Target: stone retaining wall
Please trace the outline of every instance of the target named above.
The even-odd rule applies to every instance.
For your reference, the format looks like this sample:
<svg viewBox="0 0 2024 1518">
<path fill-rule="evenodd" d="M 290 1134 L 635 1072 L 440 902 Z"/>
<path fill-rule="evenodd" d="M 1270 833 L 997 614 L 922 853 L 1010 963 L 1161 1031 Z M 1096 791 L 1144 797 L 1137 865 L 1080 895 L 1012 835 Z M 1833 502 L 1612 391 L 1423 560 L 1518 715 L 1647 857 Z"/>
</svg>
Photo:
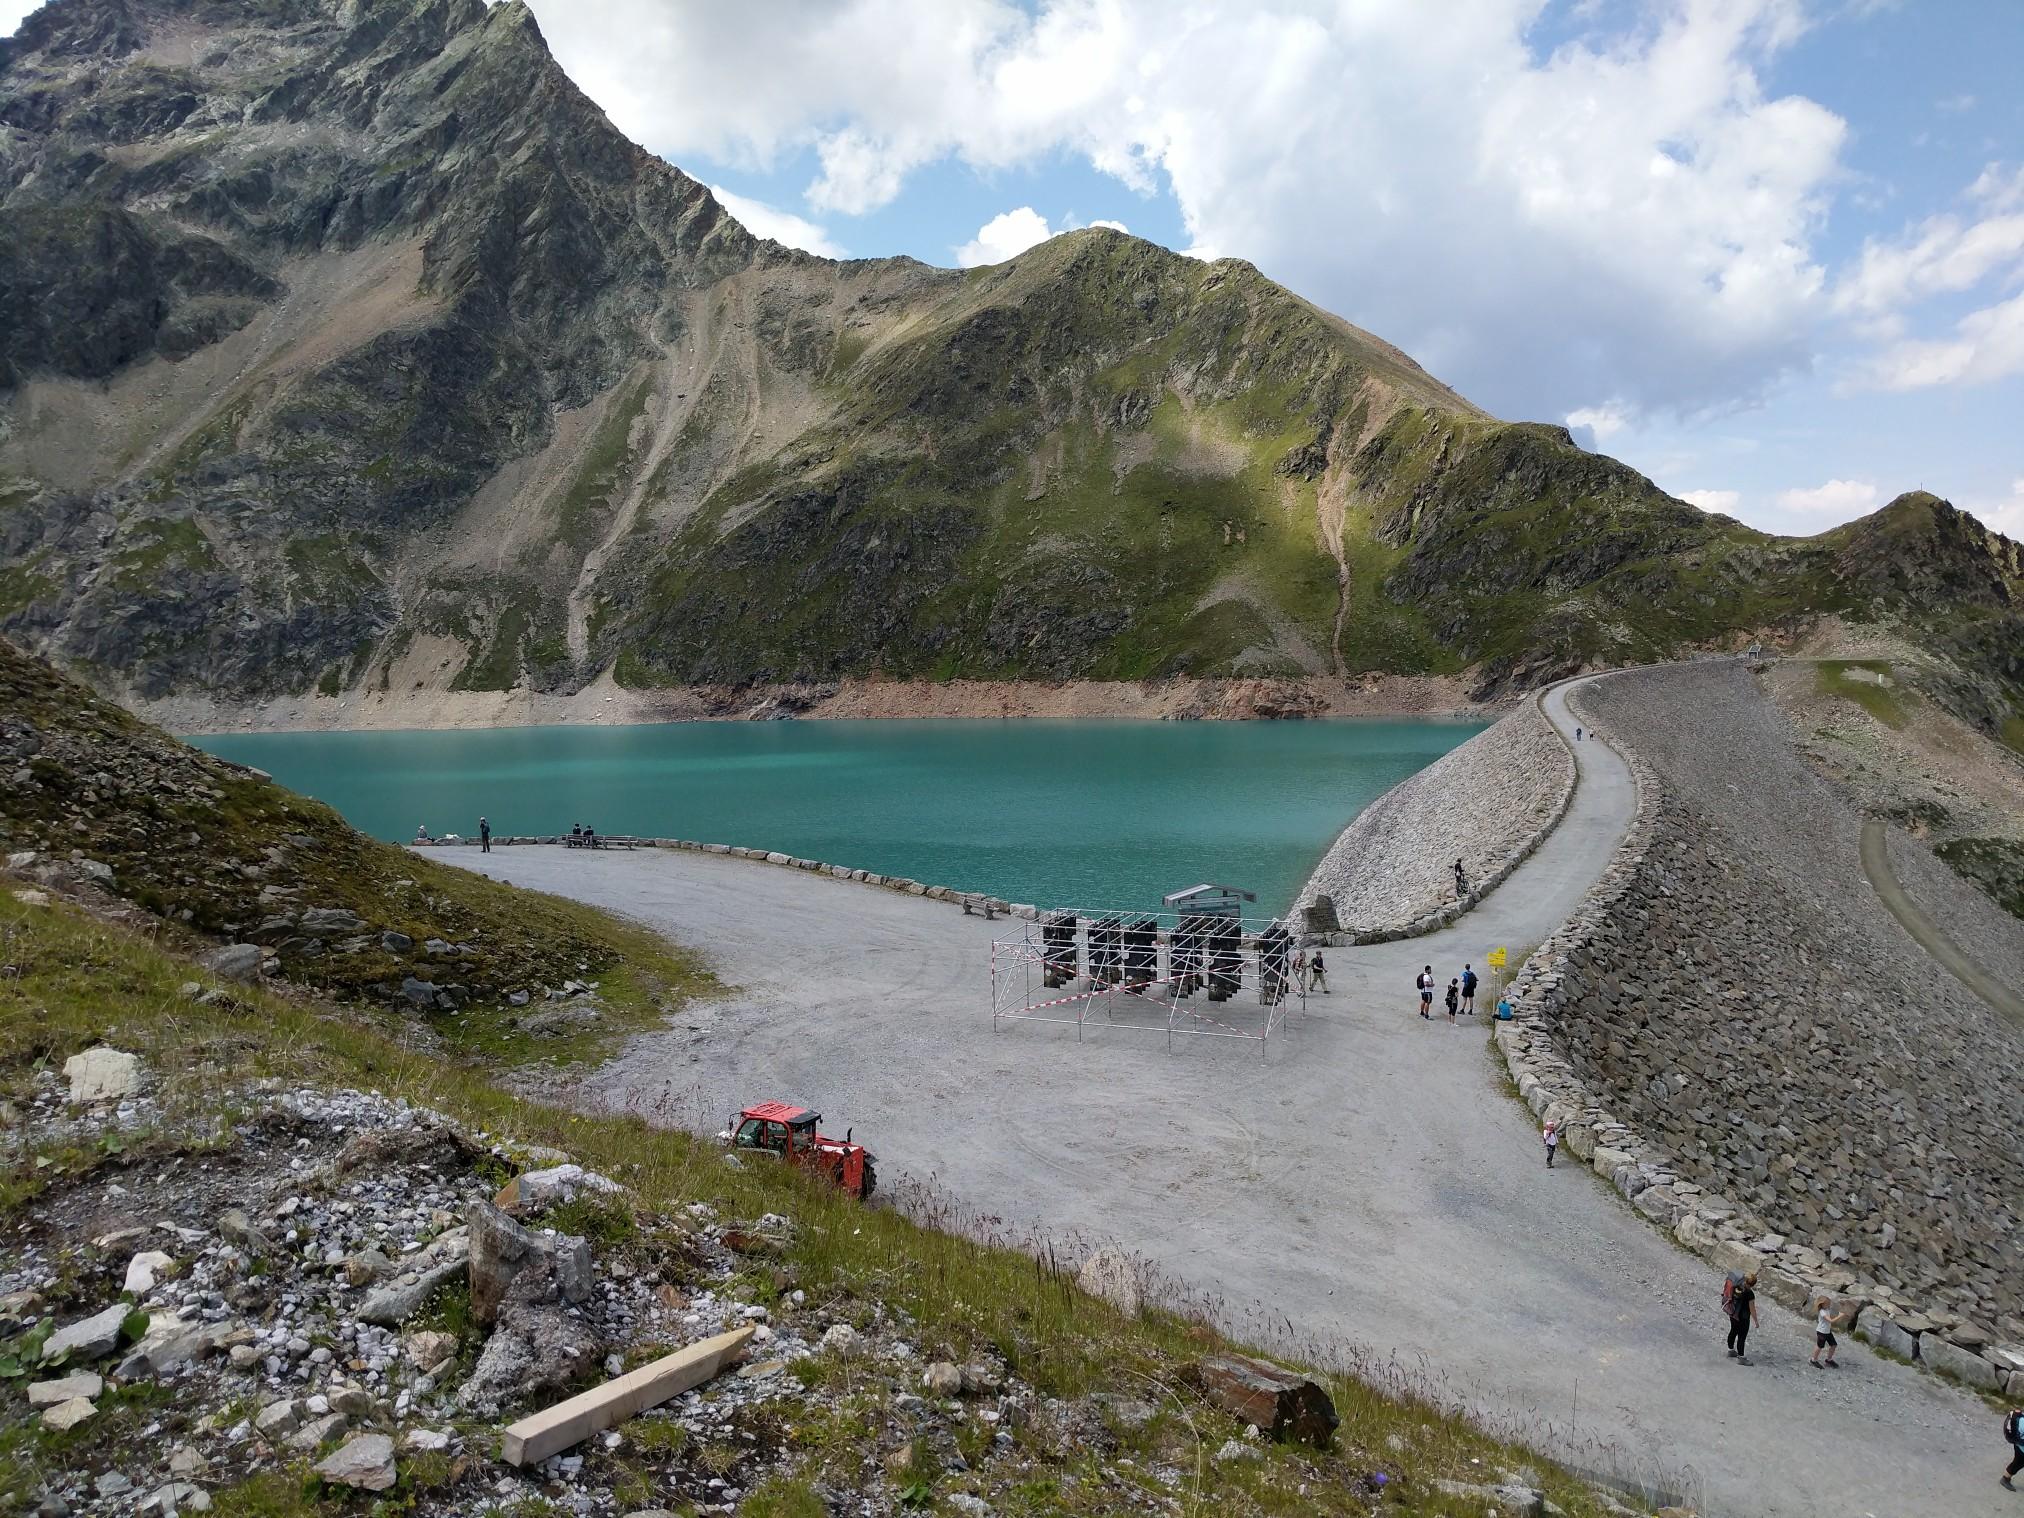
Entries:
<svg viewBox="0 0 2024 1518">
<path fill-rule="evenodd" d="M 1531 1110 L 1564 1122 L 1567 1149 L 1613 1183 L 1641 1214 L 1723 1269 L 1757 1269 L 1765 1295 L 1795 1308 L 1824 1293 L 1856 1313 L 1872 1341 L 1985 1389 L 2024 1390 L 2024 1262 L 2016 1229 L 2024 1102 L 2010 1077 L 2019 1052 L 2000 1020 L 1962 1004 L 1950 981 L 1863 909 L 1854 819 L 1794 760 L 1741 671 L 1687 670 L 1620 675 L 1576 695 L 1574 707 L 1628 759 L 1639 792 L 1635 821 L 1614 860 L 1578 911 L 1522 965 L 1511 990 L 1519 1020 L 1496 1026 L 1496 1043 Z"/>
<path fill-rule="evenodd" d="M 1451 924 L 1509 876 L 1551 832 L 1572 801 L 1576 778 L 1574 758 L 1535 700 L 1529 699 L 1480 734 L 1376 798 L 1344 829 L 1300 893 L 1296 910 L 1305 911 L 1327 897 L 1337 927 L 1329 929 L 1326 911 L 1306 913 L 1313 938 L 1334 945 L 1381 942 L 1418 936 Z M 1451 867 L 1459 855 L 1471 882 L 1468 894 L 1457 899 Z"/>
</svg>

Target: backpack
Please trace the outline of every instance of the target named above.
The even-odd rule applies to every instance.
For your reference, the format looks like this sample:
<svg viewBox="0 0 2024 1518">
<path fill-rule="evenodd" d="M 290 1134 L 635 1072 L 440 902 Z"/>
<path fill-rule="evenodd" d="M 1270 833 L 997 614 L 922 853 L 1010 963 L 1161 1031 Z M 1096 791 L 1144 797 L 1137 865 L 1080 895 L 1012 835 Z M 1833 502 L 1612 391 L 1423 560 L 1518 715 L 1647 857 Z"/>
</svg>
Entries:
<svg viewBox="0 0 2024 1518">
<path fill-rule="evenodd" d="M 1735 1309 L 1735 1296 L 1741 1282 L 1739 1275 L 1734 1271 L 1726 1273 L 1721 1292 L 1721 1302 L 1724 1313 L 1733 1316 Z"/>
<path fill-rule="evenodd" d="M 2024 1448 L 2024 1427 L 2020 1427 L 2020 1412 L 2014 1408 L 2006 1416 L 2004 1424 L 2004 1433 L 2007 1440 L 2014 1446 Z"/>
<path fill-rule="evenodd" d="M 1473 971 L 1465 971 L 1461 981 L 1462 989 L 1465 995 L 1473 995 L 1479 980 Z"/>
</svg>

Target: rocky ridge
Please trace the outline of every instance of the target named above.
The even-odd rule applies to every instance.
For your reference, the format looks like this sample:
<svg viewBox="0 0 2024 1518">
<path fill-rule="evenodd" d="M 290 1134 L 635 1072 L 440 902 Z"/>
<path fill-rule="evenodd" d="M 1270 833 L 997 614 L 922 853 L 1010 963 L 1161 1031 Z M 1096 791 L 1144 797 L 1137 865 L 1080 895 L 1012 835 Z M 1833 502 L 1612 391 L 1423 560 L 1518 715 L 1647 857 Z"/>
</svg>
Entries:
<svg viewBox="0 0 2024 1518">
<path fill-rule="evenodd" d="M 2018 710 L 2020 550 L 1932 496 L 1906 496 L 1863 523 L 1804 541 L 1774 539 L 1696 510 L 1553 428 L 1490 419 L 1380 340 L 1309 306 L 1235 259 L 1205 264 L 1100 228 L 1064 235 L 998 267 L 958 273 L 900 259 L 833 263 L 751 238 L 697 182 L 626 141 L 556 66 L 525 6 L 453 0 L 55 0 L 0 54 L 0 628 L 136 701 L 581 690 L 603 675 L 631 688 L 825 684 L 849 678 L 1133 681 L 1170 675 L 1339 681 L 1377 670 L 1461 677 L 1484 697 L 1580 668 L 1797 630 L 1829 612 L 1901 628 L 1935 654 L 1934 689 L 1987 730 Z"/>
</svg>

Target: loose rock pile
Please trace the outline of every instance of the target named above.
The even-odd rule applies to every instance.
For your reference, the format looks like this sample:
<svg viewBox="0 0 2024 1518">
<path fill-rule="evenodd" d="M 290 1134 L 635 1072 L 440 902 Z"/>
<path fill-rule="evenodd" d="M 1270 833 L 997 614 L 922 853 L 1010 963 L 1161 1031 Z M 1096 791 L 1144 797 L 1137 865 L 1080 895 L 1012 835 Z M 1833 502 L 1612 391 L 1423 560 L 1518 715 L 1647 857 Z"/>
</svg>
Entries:
<svg viewBox="0 0 2024 1518">
<path fill-rule="evenodd" d="M 1328 908 L 1308 912 L 1307 925 L 1329 943 L 1378 942 L 1426 933 L 1453 920 L 1510 874 L 1550 832 L 1572 798 L 1576 770 L 1571 753 L 1534 701 L 1528 699 L 1498 722 L 1370 803 L 1341 833 L 1300 894 L 1299 909 Z M 1471 890 L 1458 900 L 1452 869 L 1458 856 L 1463 862 Z"/>
<path fill-rule="evenodd" d="M 2024 1378 L 2024 1245 L 2017 1232 L 2016 1156 L 2024 1152 L 2024 1100 L 2015 1085 L 2016 1033 L 1968 999 L 1876 914 L 1855 859 L 1855 824 L 1824 784 L 1802 770 L 1742 672 L 1723 668 L 1616 676 L 1577 697 L 1629 752 L 1641 799 L 1631 835 L 1579 913 L 1526 962 L 1512 989 L 1521 1021 L 1497 1028 L 1498 1043 L 1533 1111 L 1562 1121 L 1566 1145 L 1682 1243 L 1728 1269 L 1757 1268 L 1765 1294 L 1795 1308 L 1817 1294 L 1839 1297 L 1877 1343 L 1993 1391 Z"/>
</svg>

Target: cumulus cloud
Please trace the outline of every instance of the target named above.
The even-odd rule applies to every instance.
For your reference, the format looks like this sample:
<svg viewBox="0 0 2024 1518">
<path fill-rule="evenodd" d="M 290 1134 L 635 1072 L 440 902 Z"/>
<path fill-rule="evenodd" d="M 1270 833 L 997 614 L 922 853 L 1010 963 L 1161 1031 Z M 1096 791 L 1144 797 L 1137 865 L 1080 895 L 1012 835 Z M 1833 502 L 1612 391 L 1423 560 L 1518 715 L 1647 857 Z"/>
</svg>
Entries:
<svg viewBox="0 0 2024 1518">
<path fill-rule="evenodd" d="M 1879 495 L 1878 487 L 1873 482 L 1839 479 L 1831 479 L 1818 487 L 1786 489 L 1777 496 L 1778 506 L 1789 512 L 1812 516 L 1831 516 L 1838 521 L 1861 515 L 1875 509 Z"/>
<path fill-rule="evenodd" d="M 1633 420 L 1625 407 L 1616 403 L 1580 408 L 1568 413 L 1565 420 L 1571 434 L 1583 448 L 1593 451 L 1611 437 L 1627 429 Z"/>
<path fill-rule="evenodd" d="M 1680 492 L 1679 498 L 1708 512 L 1722 514 L 1733 515 L 1741 500 L 1740 492 L 1730 489 L 1699 489 Z"/>
<path fill-rule="evenodd" d="M 1047 220 L 1029 206 L 1022 206 L 992 218 L 981 227 L 974 238 L 954 250 L 958 266 L 966 268 L 1003 262 L 1054 236 Z"/>
<path fill-rule="evenodd" d="M 2024 293 L 1975 311 L 1959 320 L 1950 336 L 1934 339 L 1906 339 L 1893 344 L 1867 365 L 1868 381 L 1882 389 L 1903 391 L 1949 385 L 1988 383 L 2024 372 Z"/>
<path fill-rule="evenodd" d="M 1108 219 L 1097 219 L 1088 224 L 1093 228 L 1105 228 L 1119 232 L 1128 234 L 1129 230 L 1128 226 L 1120 221 Z"/>
<path fill-rule="evenodd" d="M 786 246 L 833 258 L 847 257 L 845 250 L 831 239 L 821 226 L 757 200 L 733 193 L 720 186 L 712 185 L 709 192 L 726 211 L 754 235 L 772 240 Z"/>
<path fill-rule="evenodd" d="M 768 167 L 789 152 L 811 151 L 818 170 L 806 196 L 816 213 L 855 214 L 888 204 L 922 166 L 951 157 L 988 172 L 1072 153 L 1135 191 L 1174 195 L 1192 253 L 1242 255 L 1314 300 L 1399 343 L 1457 387 L 1508 415 L 1553 416 L 1611 401 L 1632 414 L 1732 404 L 1809 362 L 1825 276 L 1811 246 L 1840 167 L 1846 124 L 1818 102 L 1767 89 L 1764 73 L 1806 24 L 1801 0 L 1666 0 L 1618 30 L 1541 51 L 1533 35 L 1540 0 L 1453 0 L 1433 27 L 1422 0 L 1209 0 L 1182 8 L 1155 0 L 937 0 L 779 0 L 759 13 L 700 0 L 532 0 L 559 57 L 623 128 L 680 163 L 685 154 Z"/>
<path fill-rule="evenodd" d="M 2015 540 L 2024 541 L 2024 476 L 2012 480 L 2009 496 L 1983 501 L 1970 502 L 1965 508 L 1987 526 Z"/>
</svg>

